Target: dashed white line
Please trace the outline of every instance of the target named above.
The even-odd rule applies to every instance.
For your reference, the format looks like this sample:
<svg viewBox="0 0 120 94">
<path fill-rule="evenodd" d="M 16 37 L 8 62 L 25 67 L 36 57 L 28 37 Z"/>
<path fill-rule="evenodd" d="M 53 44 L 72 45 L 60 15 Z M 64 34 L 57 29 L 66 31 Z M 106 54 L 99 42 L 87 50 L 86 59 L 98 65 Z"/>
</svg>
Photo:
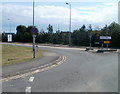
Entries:
<svg viewBox="0 0 120 94">
<path fill-rule="evenodd" d="M 26 92 L 31 92 L 31 87 L 26 87 L 25 93 Z"/>
<path fill-rule="evenodd" d="M 30 77 L 29 82 L 33 82 L 33 81 L 35 77 Z"/>
</svg>

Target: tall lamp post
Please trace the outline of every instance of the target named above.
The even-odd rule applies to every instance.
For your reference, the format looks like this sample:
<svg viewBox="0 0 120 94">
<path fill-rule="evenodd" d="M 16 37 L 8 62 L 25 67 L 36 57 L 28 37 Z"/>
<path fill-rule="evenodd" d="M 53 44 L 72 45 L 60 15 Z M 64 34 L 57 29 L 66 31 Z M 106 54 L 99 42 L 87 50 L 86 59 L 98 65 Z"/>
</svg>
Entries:
<svg viewBox="0 0 120 94">
<path fill-rule="evenodd" d="M 69 4 L 70 11 L 69 24 L 69 46 L 73 45 L 71 43 L 71 4 L 70 3 L 66 3 L 68 6 Z"/>
<path fill-rule="evenodd" d="M 34 0 L 33 1 L 33 28 L 34 26 Z"/>
<path fill-rule="evenodd" d="M 36 35 L 33 34 L 33 58 L 37 57 L 36 56 L 36 50 L 35 43 L 35 39 Z M 33 1 L 33 29 L 34 27 L 34 0 Z"/>
<path fill-rule="evenodd" d="M 11 23 L 9 17 L 8 19 L 10 27 L 10 34 L 11 32 Z"/>
</svg>

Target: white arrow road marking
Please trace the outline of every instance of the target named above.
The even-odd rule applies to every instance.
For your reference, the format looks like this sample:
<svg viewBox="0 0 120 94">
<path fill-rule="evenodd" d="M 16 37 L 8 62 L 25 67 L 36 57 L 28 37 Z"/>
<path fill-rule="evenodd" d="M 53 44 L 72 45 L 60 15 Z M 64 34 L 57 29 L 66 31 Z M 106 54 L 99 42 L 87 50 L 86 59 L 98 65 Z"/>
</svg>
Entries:
<svg viewBox="0 0 120 94">
<path fill-rule="evenodd" d="M 33 82 L 33 81 L 35 77 L 30 77 L 29 82 Z"/>
<path fill-rule="evenodd" d="M 31 87 L 26 87 L 25 93 L 26 92 L 31 92 Z"/>
</svg>

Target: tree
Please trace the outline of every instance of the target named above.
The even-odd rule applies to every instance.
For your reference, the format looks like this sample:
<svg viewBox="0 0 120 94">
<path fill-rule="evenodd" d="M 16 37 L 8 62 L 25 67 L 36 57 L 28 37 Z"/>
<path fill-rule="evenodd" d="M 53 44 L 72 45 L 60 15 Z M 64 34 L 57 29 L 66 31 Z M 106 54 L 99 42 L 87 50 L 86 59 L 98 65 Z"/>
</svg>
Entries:
<svg viewBox="0 0 120 94">
<path fill-rule="evenodd" d="M 92 31 L 92 27 L 90 23 L 88 30 L 88 31 Z"/>
<path fill-rule="evenodd" d="M 20 26 L 17 26 L 16 31 L 17 29 L 17 34 L 21 33 L 25 33 L 26 29 L 26 26 L 22 25 L 18 25 Z"/>
<path fill-rule="evenodd" d="M 80 31 L 85 31 L 86 27 L 84 24 L 83 25 L 80 29 Z"/>
<path fill-rule="evenodd" d="M 61 44 L 67 45 L 68 43 L 69 45 L 69 32 L 62 32 L 60 33 L 61 37 Z"/>
<path fill-rule="evenodd" d="M 72 36 L 72 41 L 74 45 L 88 46 L 89 45 L 89 41 L 88 32 L 84 32 L 80 30 L 74 30 Z"/>
<path fill-rule="evenodd" d="M 111 41 L 111 46 L 116 47 L 120 47 L 120 42 L 119 44 L 120 40 L 120 25 L 118 23 L 114 22 L 112 23 L 108 26 L 109 30 L 109 32 L 112 38 Z"/>
<path fill-rule="evenodd" d="M 56 32 L 56 33 L 53 34 L 53 43 L 56 44 L 60 44 L 61 42 L 61 37 L 59 27 L 57 31 Z"/>
<path fill-rule="evenodd" d="M 32 35 L 31 31 L 32 31 L 33 26 L 29 26 L 26 28 L 26 32 L 27 32 Z"/>
<path fill-rule="evenodd" d="M 17 31 L 17 35 L 13 37 L 15 37 L 15 40 L 16 38 L 18 42 L 32 42 L 32 35 L 31 31 L 33 27 L 34 26 L 28 26 L 27 28 L 23 25 L 19 25 L 19 27 L 18 25 L 16 29 Z"/>
<path fill-rule="evenodd" d="M 48 33 L 52 34 L 53 32 L 53 26 L 49 24 L 47 29 L 48 31 Z"/>
<path fill-rule="evenodd" d="M 52 43 L 53 43 L 53 26 L 49 24 L 47 29 L 48 31 L 48 35 L 49 41 L 47 42 Z"/>
</svg>

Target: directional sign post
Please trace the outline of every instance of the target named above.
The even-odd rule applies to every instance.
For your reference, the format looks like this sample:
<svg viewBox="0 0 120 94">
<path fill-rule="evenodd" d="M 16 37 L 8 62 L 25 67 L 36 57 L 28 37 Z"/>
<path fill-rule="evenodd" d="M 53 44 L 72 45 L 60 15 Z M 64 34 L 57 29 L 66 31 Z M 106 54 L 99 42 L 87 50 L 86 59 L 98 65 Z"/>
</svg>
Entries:
<svg viewBox="0 0 120 94">
<path fill-rule="evenodd" d="M 33 38 L 33 58 L 37 57 L 36 56 L 36 52 L 35 41 L 36 34 L 38 33 L 38 29 L 35 27 L 34 26 L 32 30 Z"/>
<path fill-rule="evenodd" d="M 106 41 L 104 41 L 104 45 L 105 43 L 108 50 L 108 45 L 110 42 L 111 41 L 107 41 L 111 39 L 111 36 L 100 36 L 101 41 L 102 39 L 102 43 L 101 47 L 103 48 L 103 40 L 107 40 Z"/>
<path fill-rule="evenodd" d="M 104 41 L 104 44 L 110 44 L 110 41 Z"/>
<path fill-rule="evenodd" d="M 100 36 L 100 39 L 111 39 L 111 36 Z"/>
</svg>

